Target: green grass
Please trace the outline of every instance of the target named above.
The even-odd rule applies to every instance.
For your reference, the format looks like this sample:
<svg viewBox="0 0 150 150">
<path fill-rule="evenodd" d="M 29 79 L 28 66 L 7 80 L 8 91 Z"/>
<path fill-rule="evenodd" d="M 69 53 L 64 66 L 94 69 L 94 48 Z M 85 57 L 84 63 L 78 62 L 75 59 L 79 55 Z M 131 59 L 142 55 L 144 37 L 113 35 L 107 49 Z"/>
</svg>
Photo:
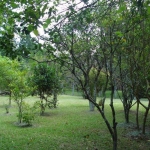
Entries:
<svg viewBox="0 0 150 150">
<path fill-rule="evenodd" d="M 83 93 L 80 91 L 75 91 L 77 90 L 72 91 L 71 89 L 66 89 L 64 92 L 65 95 L 80 96 L 83 96 Z M 115 99 L 116 98 L 120 98 L 118 97 L 122 95 L 121 92 L 122 91 L 116 91 L 114 94 Z M 106 94 L 106 98 L 110 98 L 111 94 L 111 91 L 107 90 L 105 94 Z M 118 94 L 119 94 L 119 95 L 118 96 Z"/>
<path fill-rule="evenodd" d="M 59 98 L 59 105 L 57 109 L 47 109 L 45 115 L 46 116 L 38 116 L 34 122 L 32 127 L 27 127 L 25 128 L 16 126 L 15 123 L 17 120 L 17 108 L 14 102 L 10 109 L 10 113 L 6 115 L 4 106 L 8 101 L 8 97 L 0 97 L 0 150 L 97 150 L 112 150 L 112 140 L 109 133 L 104 121 L 97 110 L 90 112 L 88 106 L 88 101 L 79 96 L 60 95 Z M 118 150 L 150 150 L 150 143 L 149 139 L 145 140 L 146 139 L 142 140 L 130 138 L 129 133 L 134 130 L 131 128 L 127 129 L 123 124 L 124 120 L 123 109 L 120 100 L 116 99 L 115 98 L 114 103 L 116 110 L 116 115 L 118 123 Z M 109 99 L 107 99 L 106 104 L 106 112 L 108 120 L 112 122 L 111 115 L 111 111 L 109 105 Z M 32 103 L 39 99 L 35 97 L 29 97 L 25 100 L 30 103 Z M 135 122 L 135 108 L 133 108 L 130 117 L 132 122 Z M 143 116 L 143 110 L 141 107 L 140 114 L 142 120 Z M 148 120 L 148 125 L 150 125 L 150 120 Z"/>
</svg>

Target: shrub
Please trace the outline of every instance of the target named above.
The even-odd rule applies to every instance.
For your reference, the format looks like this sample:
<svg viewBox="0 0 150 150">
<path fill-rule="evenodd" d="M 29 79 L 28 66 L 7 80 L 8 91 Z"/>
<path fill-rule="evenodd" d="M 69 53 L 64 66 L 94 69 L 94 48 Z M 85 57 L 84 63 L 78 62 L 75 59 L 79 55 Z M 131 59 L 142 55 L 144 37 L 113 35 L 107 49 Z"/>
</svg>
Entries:
<svg viewBox="0 0 150 150">
<path fill-rule="evenodd" d="M 35 119 L 37 111 L 38 112 L 39 111 L 38 106 L 36 103 L 32 106 L 31 106 L 27 103 L 23 102 L 22 107 L 22 111 L 23 109 L 22 114 L 22 122 L 26 124 L 27 126 L 31 126 L 32 125 L 32 121 Z M 18 113 L 17 117 L 20 117 Z"/>
</svg>

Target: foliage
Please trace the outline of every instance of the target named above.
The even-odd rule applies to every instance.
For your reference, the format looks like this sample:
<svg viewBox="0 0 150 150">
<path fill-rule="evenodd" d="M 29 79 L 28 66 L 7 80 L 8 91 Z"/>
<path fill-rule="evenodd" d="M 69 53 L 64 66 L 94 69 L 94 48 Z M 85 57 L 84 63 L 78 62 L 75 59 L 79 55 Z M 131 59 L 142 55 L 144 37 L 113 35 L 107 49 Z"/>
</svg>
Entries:
<svg viewBox="0 0 150 150">
<path fill-rule="evenodd" d="M 15 60 L 12 61 L 12 60 L 7 57 L 4 57 L 0 56 L 0 71 L 1 69 L 0 76 L 0 80 L 1 84 L 0 87 L 1 85 L 0 89 L 3 90 L 10 91 L 9 85 L 14 79 L 15 81 L 16 76 L 16 72 L 18 67 L 19 67 L 19 63 Z"/>
<path fill-rule="evenodd" d="M 21 124 L 23 120 L 23 103 L 24 97 L 25 99 L 28 95 L 29 97 L 30 91 L 32 88 L 33 87 L 29 87 L 29 86 L 26 79 L 26 72 L 24 71 L 16 70 L 18 71 L 14 73 L 16 73 L 15 76 L 16 74 L 15 80 L 12 81 L 9 85 L 9 86 L 11 90 L 13 100 L 17 103 L 18 109 L 18 122 Z"/>
<path fill-rule="evenodd" d="M 43 114 L 45 110 L 45 109 L 48 105 L 49 108 L 51 108 L 52 104 L 50 100 L 48 99 L 51 95 L 52 96 L 54 90 L 59 88 L 58 83 L 59 83 L 56 76 L 55 75 L 55 70 L 54 68 L 49 66 L 48 64 L 42 63 L 35 66 L 33 73 L 33 75 L 31 79 L 33 86 L 35 86 L 37 91 L 37 93 L 40 97 L 41 101 L 40 107 L 41 105 L 41 114 Z M 44 102 L 45 100 L 45 104 Z"/>
<path fill-rule="evenodd" d="M 104 87 L 106 83 L 106 73 L 102 72 L 101 71 L 98 77 L 98 79 L 96 83 L 96 94 L 97 94 L 102 90 L 103 90 Z M 95 81 L 94 81 L 96 77 L 97 73 L 96 74 L 97 70 L 93 68 L 90 70 L 89 77 L 90 83 L 89 81 L 90 87 L 90 92 L 93 93 L 94 85 Z M 92 93 L 91 95 L 93 95 Z"/>
<path fill-rule="evenodd" d="M 36 115 L 39 111 L 38 107 L 37 107 L 36 103 L 32 106 L 28 103 L 24 102 L 23 103 L 22 108 L 23 106 L 22 119 L 23 123 L 27 124 L 25 125 L 28 126 L 32 125 L 32 121 L 35 119 Z"/>
<path fill-rule="evenodd" d="M 150 107 L 150 95 L 149 62 L 149 46 L 150 16 L 149 1 L 136 0 L 126 1 L 108 1 L 104 0 L 100 1 L 93 1 L 83 0 L 77 4 L 76 1 L 72 0 L 70 4 L 67 0 L 68 7 L 63 12 L 59 12 L 57 6 L 61 6 L 61 0 L 54 1 L 52 5 L 49 5 L 49 1 L 46 0 L 42 1 L 37 0 L 33 1 L 29 0 L 27 2 L 23 0 L 19 2 L 15 0 L 11 1 L 3 0 L 0 5 L 2 9 L 0 11 L 0 23 L 1 27 L 0 32 L 0 47 L 2 51 L 1 54 L 14 57 L 18 54 L 28 56 L 33 49 L 33 54 L 40 50 L 44 52 L 41 57 L 45 54 L 50 53 L 50 61 L 54 60 L 58 60 L 61 65 L 66 67 L 77 79 L 90 102 L 98 108 L 109 130 L 113 140 L 113 150 L 117 149 L 117 126 L 115 109 L 114 104 L 114 92 L 119 86 L 122 91 L 122 100 L 125 112 L 129 115 L 129 111 L 132 106 L 132 101 L 134 96 L 136 97 L 137 109 L 136 117 L 137 127 L 139 128 L 138 113 L 139 115 L 139 105 L 143 106 L 145 110 L 145 116 L 143 120 L 143 134 Z M 110 104 L 112 116 L 113 125 L 110 124 L 106 117 L 103 104 L 102 110 L 95 101 L 96 85 L 99 81 L 98 76 L 101 70 L 107 71 L 106 85 L 104 90 L 105 92 L 109 81 L 111 93 Z M 54 87 L 55 76 L 53 72 L 50 79 L 45 66 L 44 68 L 41 64 L 40 72 L 35 71 L 34 82 L 38 90 L 41 100 L 41 107 L 44 111 L 47 104 L 42 102 L 44 98 L 47 102 L 49 97 L 57 88 Z M 19 35 L 21 39 L 18 50 L 17 52 L 14 42 L 15 34 Z M 96 76 L 91 76 L 95 78 L 93 83 L 90 80 L 90 72 L 93 67 L 97 70 Z M 39 27 L 43 27 L 47 37 L 41 36 L 38 30 Z M 143 95 L 148 99 L 148 104 L 146 105 L 140 100 Z M 31 31 L 35 36 L 35 42 L 30 36 Z M 42 39 L 44 43 L 42 47 L 38 39 Z M 82 7 L 77 5 L 82 3 Z M 15 91 L 20 91 L 14 88 Z M 20 95 L 15 94 L 20 98 Z M 45 74 L 41 75 L 43 71 Z"/>
<path fill-rule="evenodd" d="M 28 86 L 28 84 L 26 80 L 26 72 L 22 71 L 18 71 L 17 73 L 16 71 L 16 79 L 9 85 L 11 89 L 13 98 L 15 100 L 19 99 L 23 99 L 27 96 L 28 96 L 30 89 Z"/>
<path fill-rule="evenodd" d="M 37 89 L 39 93 L 39 96 L 41 92 L 42 94 L 42 92 L 48 94 L 46 95 L 50 95 L 52 94 L 53 84 L 52 84 L 54 80 L 53 81 L 54 75 L 54 69 L 52 68 L 46 64 L 37 64 L 39 65 L 35 66 L 34 70 L 33 79 L 33 83 L 36 87 L 37 85 Z"/>
<path fill-rule="evenodd" d="M 16 79 L 16 75 L 18 74 L 16 74 L 18 70 L 19 66 L 19 64 L 17 60 L 12 60 L 7 57 L 4 57 L 0 56 L 0 71 L 1 69 L 0 76 L 0 82 L 1 82 L 0 86 L 0 90 L 9 93 L 9 105 L 11 105 L 11 93 L 12 95 L 10 85 L 13 81 L 17 80 Z"/>
</svg>

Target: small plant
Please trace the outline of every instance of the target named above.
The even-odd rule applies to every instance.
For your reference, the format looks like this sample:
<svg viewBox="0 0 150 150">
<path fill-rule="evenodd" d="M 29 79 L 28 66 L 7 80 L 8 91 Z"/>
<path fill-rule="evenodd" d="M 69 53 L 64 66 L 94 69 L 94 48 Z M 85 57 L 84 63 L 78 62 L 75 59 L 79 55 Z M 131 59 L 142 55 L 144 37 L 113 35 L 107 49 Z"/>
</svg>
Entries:
<svg viewBox="0 0 150 150">
<path fill-rule="evenodd" d="M 22 119 L 23 117 L 23 122 L 27 124 L 28 126 L 32 125 L 32 121 L 34 120 L 35 116 L 33 113 L 28 112 L 24 113 L 23 114 Z"/>
<path fill-rule="evenodd" d="M 38 110 L 38 105 L 36 103 L 32 106 L 31 106 L 27 103 L 23 102 L 22 106 L 23 106 L 22 118 L 22 122 L 26 124 L 26 126 L 31 126 L 32 124 L 32 122 L 35 118 L 36 114 Z"/>
</svg>

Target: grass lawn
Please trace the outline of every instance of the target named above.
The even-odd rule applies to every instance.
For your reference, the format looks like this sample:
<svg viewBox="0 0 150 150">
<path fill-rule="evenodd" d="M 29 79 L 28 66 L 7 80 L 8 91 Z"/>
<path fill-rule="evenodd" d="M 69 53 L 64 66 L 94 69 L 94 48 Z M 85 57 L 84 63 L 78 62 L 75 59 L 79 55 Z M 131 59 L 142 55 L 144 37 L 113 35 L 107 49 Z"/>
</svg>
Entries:
<svg viewBox="0 0 150 150">
<path fill-rule="evenodd" d="M 13 103 L 9 114 L 6 114 L 4 106 L 8 101 L 8 97 L 0 97 L 0 150 L 112 150 L 112 140 L 104 121 L 97 110 L 90 112 L 88 106 L 88 101 L 83 99 L 79 96 L 60 95 L 59 98 L 59 104 L 57 109 L 47 109 L 44 116 L 38 116 L 34 121 L 32 127 L 19 127 L 14 124 L 17 120 L 17 106 Z M 116 110 L 116 115 L 118 123 L 118 150 L 150 150 L 150 138 L 144 139 L 137 139 L 132 136 L 134 126 L 130 126 L 130 128 L 126 128 L 124 123 L 124 118 L 122 104 L 119 99 L 115 99 L 114 103 Z M 111 111 L 109 105 L 109 99 L 106 102 L 106 112 L 108 120 L 112 122 L 111 115 Z M 135 108 L 132 108 L 130 115 L 131 122 L 135 122 Z M 29 97 L 25 100 L 31 103 L 39 99 L 35 97 Z M 144 118 L 143 117 L 143 110 L 141 107 L 140 114 L 140 119 Z M 150 126 L 150 118 L 147 123 L 147 125 Z M 134 132 L 135 134 L 138 132 Z"/>
<path fill-rule="evenodd" d="M 75 91 L 77 90 L 72 91 L 71 89 L 66 89 L 64 92 L 65 95 L 80 96 L 83 96 L 83 93 L 80 91 Z M 119 92 L 115 92 L 114 96 L 115 98 L 119 98 L 120 95 L 121 97 L 121 91 L 117 91 Z M 108 98 L 109 98 L 111 94 L 111 91 L 107 90 L 105 94 L 107 95 L 105 95 L 107 99 Z M 119 95 L 118 96 L 118 94 L 119 94 Z"/>
</svg>

